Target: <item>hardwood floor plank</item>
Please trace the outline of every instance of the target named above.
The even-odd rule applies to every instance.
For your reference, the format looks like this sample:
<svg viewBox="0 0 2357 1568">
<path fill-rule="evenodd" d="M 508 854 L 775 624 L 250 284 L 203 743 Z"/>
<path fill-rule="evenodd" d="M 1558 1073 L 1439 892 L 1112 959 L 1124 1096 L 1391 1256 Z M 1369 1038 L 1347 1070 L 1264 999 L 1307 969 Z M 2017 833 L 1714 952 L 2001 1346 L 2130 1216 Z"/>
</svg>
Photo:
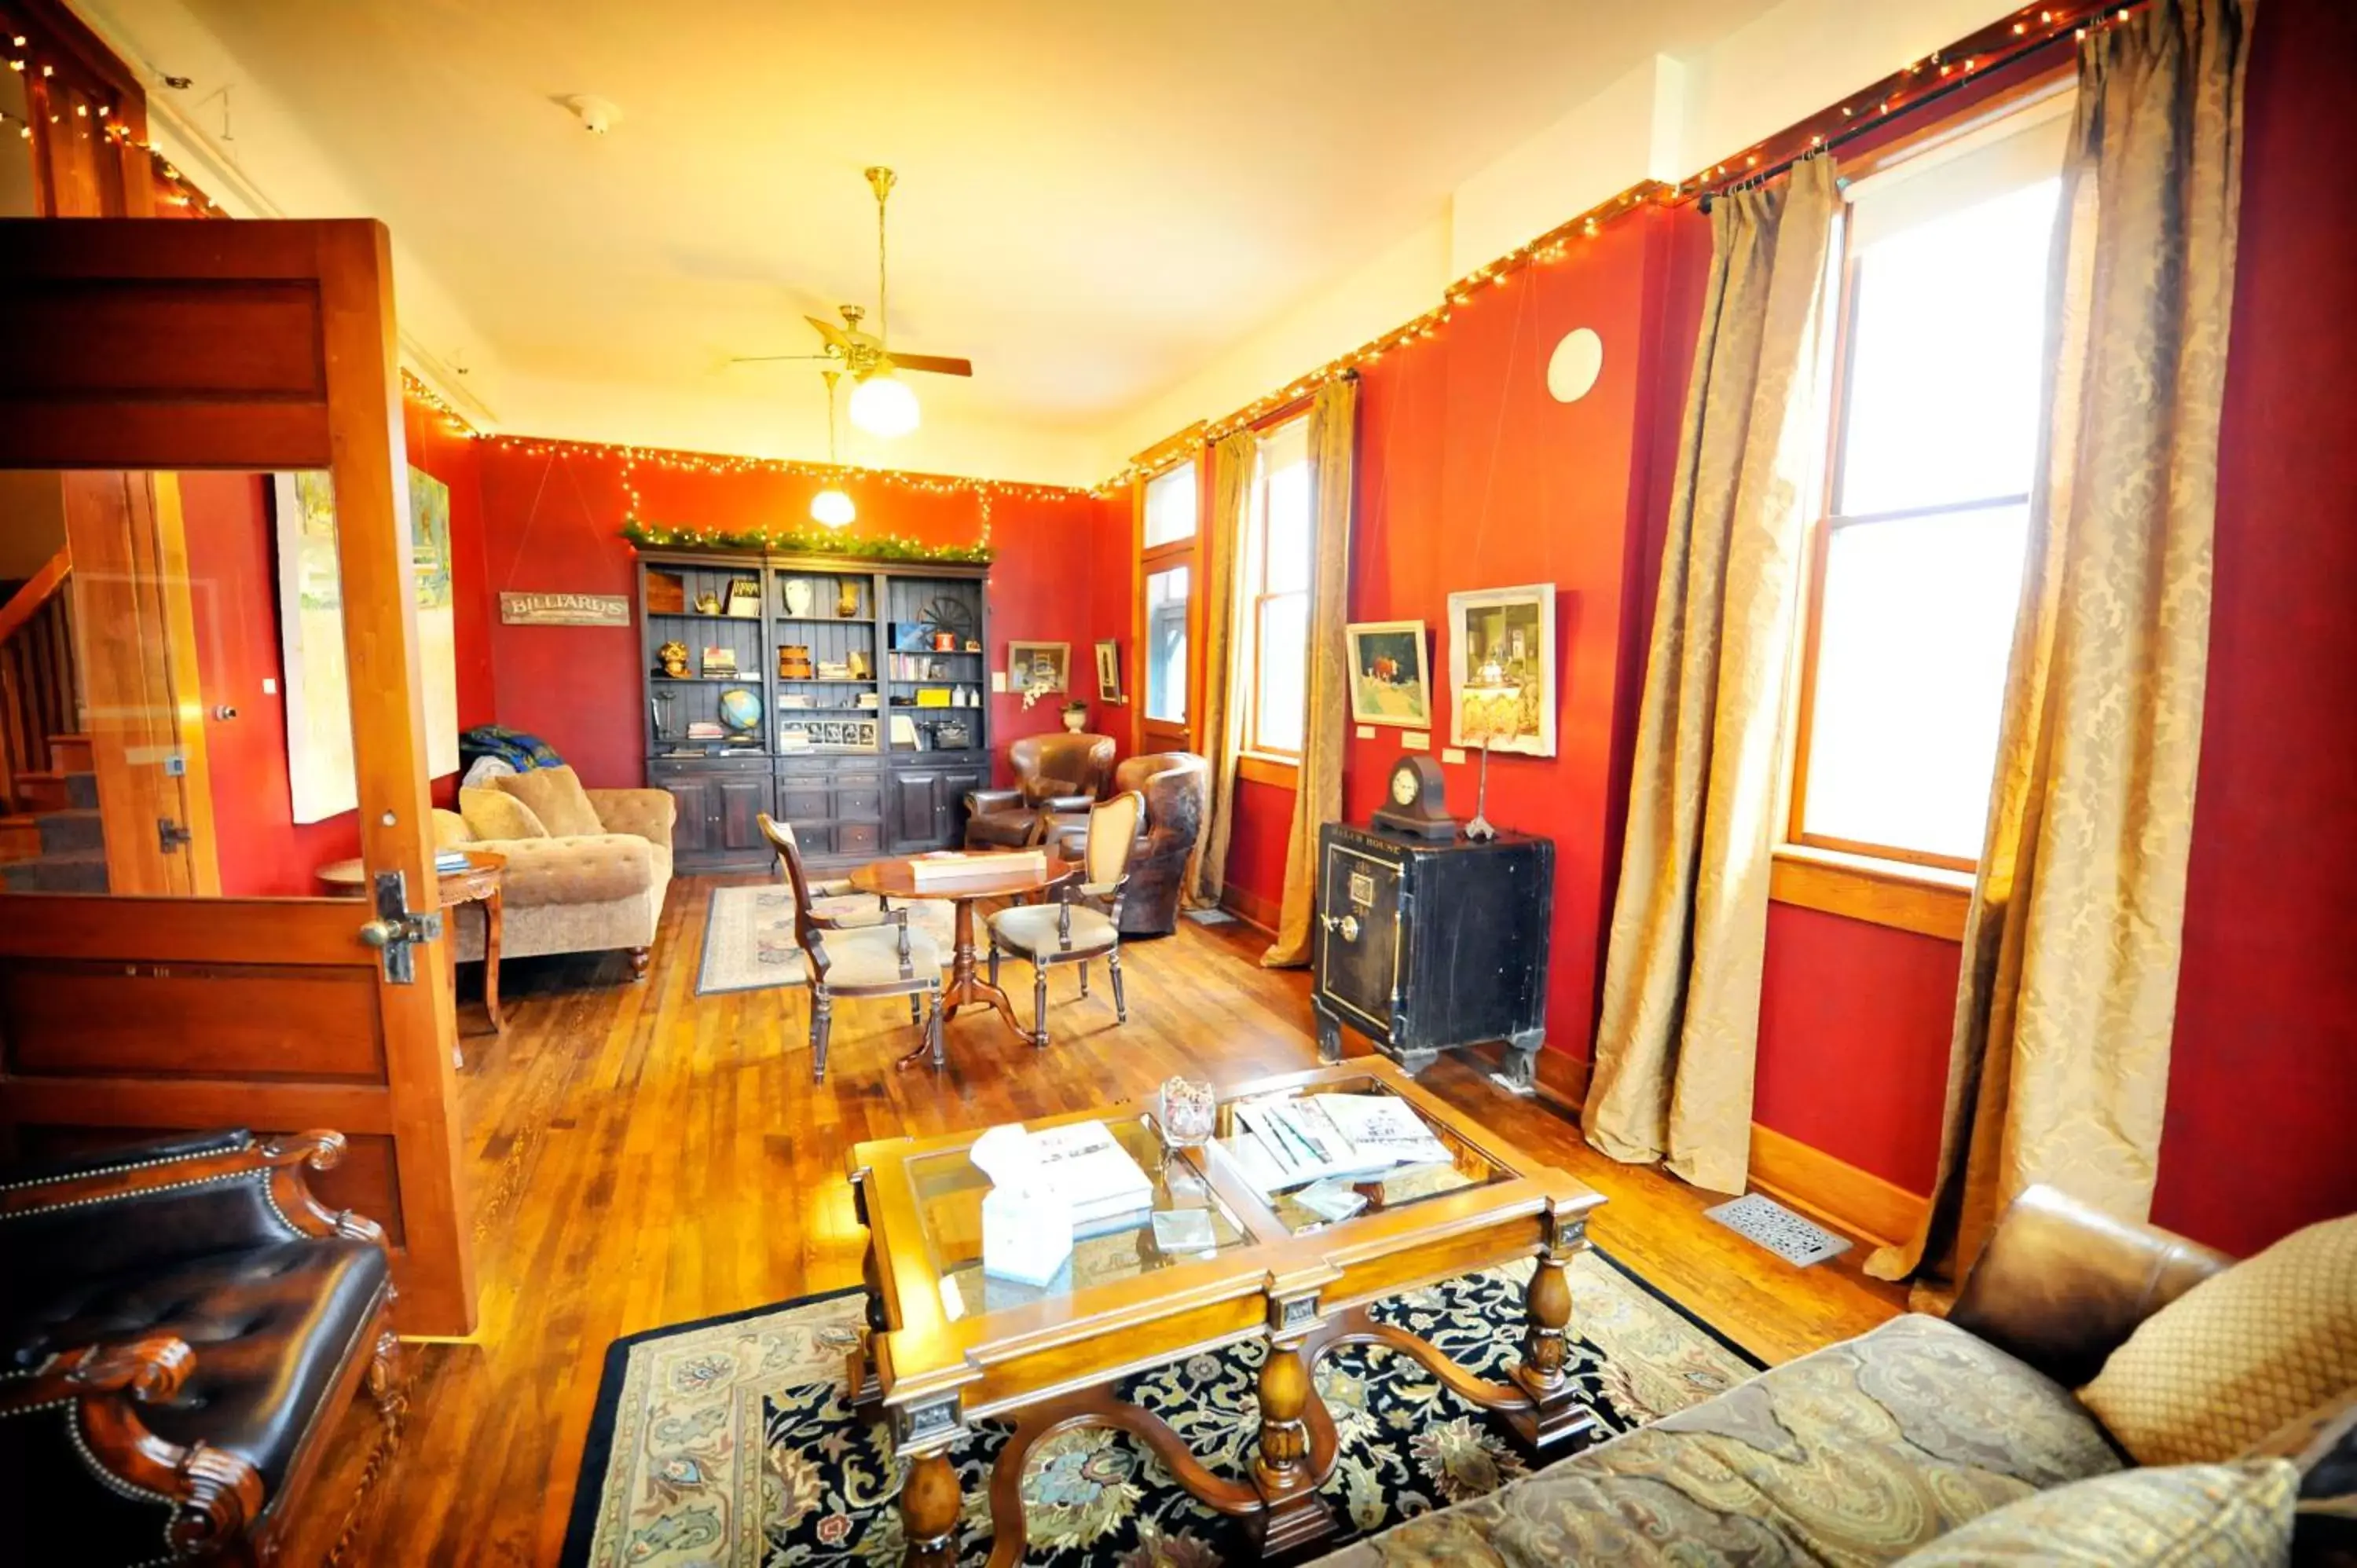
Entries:
<svg viewBox="0 0 2357 1568">
<path fill-rule="evenodd" d="M 1230 1084 L 1315 1062 L 1306 973 L 1261 969 L 1265 935 L 1244 927 L 1196 927 L 1125 950 L 1130 1021 L 1115 1024 L 1108 974 L 1095 965 L 1087 999 L 1071 965 L 1050 976 L 1049 1049 L 1040 1052 L 982 1012 L 949 1026 L 947 1070 L 894 1066 L 917 1037 L 900 1001 L 838 1003 L 827 1082 L 811 1083 L 806 992 L 791 987 L 698 997 L 695 992 L 710 889 L 741 878 L 680 878 L 670 892 L 650 974 L 634 985 L 620 954 L 511 961 L 503 971 L 508 1032 L 467 1036 L 460 1104 L 482 1302 L 479 1330 L 468 1341 L 411 1345 L 412 1425 L 347 1554 L 349 1563 L 548 1563 L 559 1553 L 607 1348 L 618 1337 L 856 1284 L 863 1241 L 843 1173 L 846 1152 L 863 1140 L 987 1126 L 1146 1094 L 1177 1072 Z M 1600 1245 L 1762 1359 L 1781 1361 L 1858 1332 L 1902 1309 L 1902 1293 L 1858 1274 L 1859 1249 L 1831 1264 L 1796 1271 L 1700 1216 L 1721 1197 L 1597 1155 L 1561 1110 L 1500 1091 L 1480 1063 L 1450 1058 L 1426 1074 L 1427 1084 L 1608 1195 L 1591 1231 Z M 374 1441 L 373 1419 L 357 1409 L 347 1417 L 317 1498 L 349 1497 Z M 1030 972 L 1010 961 L 1007 987 L 1028 1019 Z M 337 1519 L 309 1521 L 298 1547 L 332 1540 Z M 479 1006 L 466 1003 L 461 1028 L 480 1028 Z"/>
</svg>

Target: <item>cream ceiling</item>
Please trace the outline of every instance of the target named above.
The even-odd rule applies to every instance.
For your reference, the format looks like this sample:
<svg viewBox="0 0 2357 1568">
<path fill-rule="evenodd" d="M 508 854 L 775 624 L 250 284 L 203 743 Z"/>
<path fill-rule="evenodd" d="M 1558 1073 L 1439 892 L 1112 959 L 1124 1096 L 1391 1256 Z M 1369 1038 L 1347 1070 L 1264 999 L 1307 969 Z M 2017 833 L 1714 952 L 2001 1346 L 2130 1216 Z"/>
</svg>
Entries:
<svg viewBox="0 0 2357 1568">
<path fill-rule="evenodd" d="M 810 366 L 729 367 L 729 355 L 806 350 L 802 315 L 875 298 L 873 206 L 858 170 L 882 161 L 901 174 L 892 206 L 893 343 L 974 360 L 971 384 L 917 377 L 929 427 L 1072 435 L 1103 428 L 1362 257 L 1427 220 L 1458 183 L 1653 53 L 1695 50 L 1767 7 L 1766 0 L 1329 0 L 1228 6 L 1130 0 L 615 4 L 574 0 L 93 0 L 84 7 L 155 72 L 196 75 L 168 109 L 264 187 L 298 134 L 447 298 L 420 346 L 445 363 L 466 363 L 500 424 L 534 433 L 617 435 L 643 409 L 648 439 L 677 440 L 680 409 L 727 410 L 737 432 L 777 419 L 773 451 L 823 452 L 823 399 Z M 613 100 L 621 118 L 608 136 L 591 136 L 557 101 L 581 92 Z M 597 432 L 550 427 L 596 414 Z"/>
</svg>

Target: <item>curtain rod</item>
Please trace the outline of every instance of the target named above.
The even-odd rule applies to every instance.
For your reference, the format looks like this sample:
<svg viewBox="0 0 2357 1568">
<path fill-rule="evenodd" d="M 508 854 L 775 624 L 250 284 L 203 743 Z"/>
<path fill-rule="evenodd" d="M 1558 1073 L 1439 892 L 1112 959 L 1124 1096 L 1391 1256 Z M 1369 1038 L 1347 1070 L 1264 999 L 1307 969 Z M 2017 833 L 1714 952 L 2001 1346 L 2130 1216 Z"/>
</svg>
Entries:
<svg viewBox="0 0 2357 1568">
<path fill-rule="evenodd" d="M 1865 122 L 1848 124 L 1760 168 L 1750 168 L 1716 188 L 1706 187 L 1687 198 L 1707 214 L 1715 199 L 1758 188 L 1810 158 L 1831 151 L 1945 100 L 1962 89 L 2017 65 L 2066 41 L 2076 43 L 2077 32 L 2142 9 L 2148 0 L 2128 0 L 2127 4 L 2091 5 L 2078 16 L 2067 16 L 2048 33 L 2017 42 L 2011 48 L 1994 52 L 1988 61 L 1917 92 L 1885 113 Z M 1976 55 L 1970 37 L 1926 57 L 1929 63 L 1957 54 Z M 1777 135 L 1796 137 L 1805 127 L 1834 113 L 1837 104 L 1797 122 Z M 1871 91 L 1855 96 L 1874 97 Z"/>
</svg>

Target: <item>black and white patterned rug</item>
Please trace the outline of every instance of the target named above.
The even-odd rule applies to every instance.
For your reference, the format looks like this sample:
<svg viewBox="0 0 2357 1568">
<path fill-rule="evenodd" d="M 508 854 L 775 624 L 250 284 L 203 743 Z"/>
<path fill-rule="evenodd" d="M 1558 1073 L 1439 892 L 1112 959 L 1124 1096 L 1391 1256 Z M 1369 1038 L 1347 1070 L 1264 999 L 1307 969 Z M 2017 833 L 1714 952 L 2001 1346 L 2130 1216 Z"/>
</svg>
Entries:
<svg viewBox="0 0 2357 1568">
<path fill-rule="evenodd" d="M 582 1469 L 564 1563 L 597 1568 L 788 1568 L 899 1563 L 903 1544 L 897 1503 L 901 1477 L 880 1424 L 855 1422 L 845 1391 L 845 1359 L 863 1321 L 860 1294 L 849 1292 L 633 1337 L 612 1348 Z M 1380 1348 L 1341 1348 L 1320 1364 L 1316 1382 L 1339 1430 L 1340 1460 L 1324 1490 L 1348 1541 L 1427 1509 L 1480 1495 L 1525 1472 L 1525 1457 L 1492 1419 L 1451 1393 L 1411 1358 Z M 1092 1427 L 1041 1443 L 1027 1463 L 1028 1562 L 1066 1568 L 1195 1568 L 1254 1559 L 1239 1527 L 1198 1502 L 1126 1434 Z M 1749 1376 L 1759 1365 L 1619 1263 L 1593 1251 L 1574 1260 L 1571 1372 L 1606 1434 L 1623 1432 L 1714 1395 Z M 1127 1380 L 1121 1393 L 1168 1420 L 1215 1473 L 1244 1477 L 1258 1423 L 1254 1384 L 1263 1348 L 1249 1343 L 1159 1368 Z M 1519 1354 L 1527 1262 L 1394 1297 L 1376 1308 L 1480 1375 L 1500 1379 Z M 988 1477 L 1010 1430 L 985 1424 L 953 1453 L 965 1498 L 961 1562 L 978 1564 L 989 1552 Z"/>
</svg>

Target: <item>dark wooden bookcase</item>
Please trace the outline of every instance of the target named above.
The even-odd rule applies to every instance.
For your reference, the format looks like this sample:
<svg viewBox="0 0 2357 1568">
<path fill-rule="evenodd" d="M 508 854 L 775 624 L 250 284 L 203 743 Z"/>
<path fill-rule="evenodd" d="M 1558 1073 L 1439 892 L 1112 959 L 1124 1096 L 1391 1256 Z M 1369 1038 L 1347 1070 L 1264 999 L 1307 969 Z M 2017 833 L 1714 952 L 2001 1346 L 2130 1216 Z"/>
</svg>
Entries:
<svg viewBox="0 0 2357 1568">
<path fill-rule="evenodd" d="M 956 844 L 963 837 L 965 793 L 990 781 L 987 566 L 952 564 L 648 550 L 639 554 L 639 609 L 648 782 L 677 798 L 674 862 L 680 871 L 752 869 L 770 858 L 755 820 L 763 811 L 791 824 L 813 865 L 833 866 Z M 657 653 L 673 640 L 687 648 L 687 674 L 666 676 Z M 810 669 L 785 674 L 780 654 L 788 646 L 806 650 Z M 759 615 L 728 614 L 731 600 L 750 604 L 745 583 L 758 591 Z M 679 583 L 679 608 L 667 606 L 671 581 Z M 707 594 L 720 613 L 696 607 Z"/>
</svg>

